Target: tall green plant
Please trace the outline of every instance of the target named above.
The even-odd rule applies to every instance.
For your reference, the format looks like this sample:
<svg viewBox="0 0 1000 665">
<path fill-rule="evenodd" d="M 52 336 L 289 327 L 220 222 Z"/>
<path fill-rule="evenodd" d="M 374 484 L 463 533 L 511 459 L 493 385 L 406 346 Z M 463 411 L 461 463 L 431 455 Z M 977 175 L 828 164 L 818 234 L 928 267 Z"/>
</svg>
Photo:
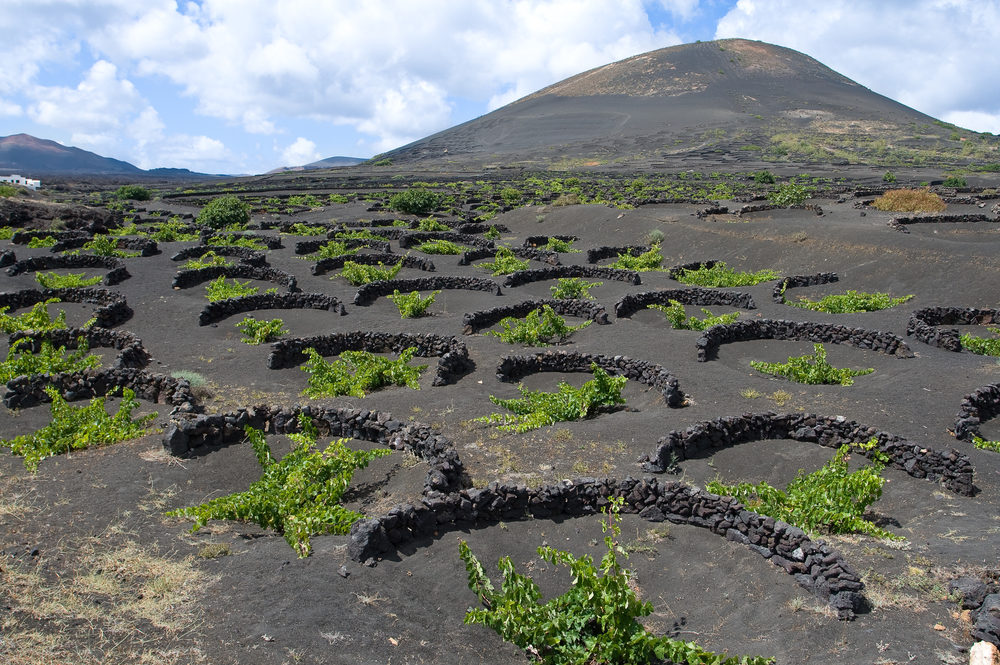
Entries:
<svg viewBox="0 0 1000 665">
<path fill-rule="evenodd" d="M 914 296 L 893 297 L 886 293 L 879 292 L 871 293 L 859 292 L 855 290 L 849 290 L 845 293 L 828 295 L 816 301 L 801 296 L 797 301 L 784 300 L 785 304 L 801 308 L 828 313 L 845 313 L 868 312 L 884 310 L 906 302 Z"/>
<path fill-rule="evenodd" d="M 708 309 L 702 308 L 703 319 L 687 315 L 684 305 L 676 300 L 670 300 L 668 305 L 650 304 L 650 308 L 661 311 L 674 329 L 681 329 L 703 331 L 712 326 L 731 323 L 739 317 L 739 312 L 728 313 L 721 315 L 713 315 Z"/>
<path fill-rule="evenodd" d="M 358 286 L 376 281 L 392 280 L 402 268 L 403 263 L 402 259 L 394 265 L 386 267 L 381 261 L 376 266 L 349 261 L 345 261 L 339 275 L 345 279 L 352 285 Z"/>
<path fill-rule="evenodd" d="M 494 261 L 481 264 L 480 267 L 488 270 L 495 276 L 512 274 L 511 273 L 527 269 L 529 265 L 529 261 L 518 259 L 510 248 L 500 246 L 495 254 Z"/>
<path fill-rule="evenodd" d="M 256 523 L 263 528 L 278 531 L 301 558 L 311 554 L 310 537 L 324 533 L 347 534 L 352 524 L 364 516 L 342 506 L 340 502 L 356 470 L 365 468 L 372 460 L 392 453 L 391 449 L 353 450 L 346 446 L 347 439 L 334 440 L 322 450 L 317 449 L 318 430 L 310 418 L 300 414 L 299 421 L 302 432 L 287 435 L 297 445 L 280 460 L 276 461 L 262 431 L 247 426 L 244 430 L 262 469 L 262 476 L 245 491 L 213 499 L 203 504 L 171 511 L 166 515 L 195 519 L 191 531 L 196 532 L 212 520 L 222 519 Z"/>
<path fill-rule="evenodd" d="M 550 287 L 550 291 L 553 298 L 558 299 L 593 299 L 590 293 L 591 289 L 602 286 L 604 282 L 587 282 L 580 278 L 559 278 L 555 286 Z"/>
<path fill-rule="evenodd" d="M 421 297 L 419 291 L 413 291 L 408 294 L 403 294 L 397 288 L 392 294 L 386 297 L 396 305 L 402 318 L 416 318 L 424 315 L 429 306 L 435 302 L 436 295 L 440 294 L 440 290 L 435 290 L 426 297 Z"/>
<path fill-rule="evenodd" d="M 50 298 L 43 302 L 36 303 L 29 311 L 15 316 L 8 315 L 9 306 L 0 307 L 0 332 L 9 334 L 14 332 L 30 330 L 41 331 L 63 329 L 67 327 L 65 310 L 61 310 L 54 320 L 50 315 L 46 305 L 62 302 L 59 298 Z"/>
<path fill-rule="evenodd" d="M 619 254 L 617 260 L 608 265 L 612 268 L 637 271 L 641 272 L 662 270 L 661 265 L 663 258 L 662 252 L 658 244 L 654 244 L 649 250 L 640 254 L 636 255 L 633 250 L 627 250 L 625 254 Z"/>
<path fill-rule="evenodd" d="M 789 357 L 786 363 L 771 363 L 760 361 L 751 361 L 751 367 L 763 373 L 780 376 L 796 382 L 810 385 L 825 384 L 839 384 L 845 386 L 854 385 L 853 377 L 866 375 L 875 372 L 874 368 L 855 370 L 848 368 L 835 368 L 826 359 L 827 355 L 824 346 L 819 343 L 814 343 L 814 353 L 795 357 Z"/>
<path fill-rule="evenodd" d="M 17 376 L 40 374 L 52 374 L 62 372 L 74 372 L 100 366 L 100 358 L 95 355 L 88 355 L 89 346 L 83 337 L 78 339 L 78 349 L 67 354 L 66 346 L 55 347 L 49 340 L 42 340 L 38 353 L 24 347 L 29 343 L 27 339 L 23 338 L 14 341 L 10 346 L 6 360 L 0 364 L 0 383 L 5 383 Z"/>
<path fill-rule="evenodd" d="M 313 398 L 332 397 L 347 395 L 362 398 L 366 396 L 366 392 L 388 385 L 407 386 L 413 389 L 419 389 L 419 377 L 428 365 L 412 366 L 408 364 L 416 353 L 417 347 L 410 347 L 400 352 L 399 357 L 393 360 L 365 351 L 343 351 L 338 361 L 328 362 L 312 347 L 305 349 L 308 360 L 300 369 L 309 373 L 308 386 L 303 394 Z"/>
<path fill-rule="evenodd" d="M 502 329 L 498 331 L 487 331 L 487 335 L 499 337 L 503 342 L 511 344 L 523 343 L 529 346 L 545 346 L 554 341 L 561 344 L 574 333 L 590 325 L 593 321 L 588 321 L 576 326 L 568 326 L 564 318 L 555 312 L 550 305 L 544 305 L 539 309 L 533 310 L 523 320 L 512 317 L 506 317 L 499 322 Z"/>
<path fill-rule="evenodd" d="M 709 267 L 703 265 L 695 269 L 683 269 L 674 279 L 684 284 L 711 288 L 755 285 L 762 282 L 779 278 L 780 274 L 776 271 L 769 269 L 764 269 L 753 272 L 740 272 L 728 267 L 725 262 L 720 261 Z"/>
</svg>

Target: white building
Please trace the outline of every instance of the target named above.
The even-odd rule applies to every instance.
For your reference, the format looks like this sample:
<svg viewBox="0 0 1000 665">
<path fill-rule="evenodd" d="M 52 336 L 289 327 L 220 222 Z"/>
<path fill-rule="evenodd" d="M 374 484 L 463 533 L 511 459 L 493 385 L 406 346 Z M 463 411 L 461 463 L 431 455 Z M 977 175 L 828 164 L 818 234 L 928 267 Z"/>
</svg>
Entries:
<svg viewBox="0 0 1000 665">
<path fill-rule="evenodd" d="M 41 185 L 40 180 L 27 178 L 16 174 L 12 174 L 7 176 L 0 176 L 0 183 L 7 183 L 22 186 L 36 191 Z"/>
</svg>

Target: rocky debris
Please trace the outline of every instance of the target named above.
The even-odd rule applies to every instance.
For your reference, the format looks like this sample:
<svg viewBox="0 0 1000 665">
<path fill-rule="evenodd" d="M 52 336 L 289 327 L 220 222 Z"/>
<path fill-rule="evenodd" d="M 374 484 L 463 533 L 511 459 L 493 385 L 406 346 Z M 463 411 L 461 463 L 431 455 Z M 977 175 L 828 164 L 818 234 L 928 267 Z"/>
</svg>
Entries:
<svg viewBox="0 0 1000 665">
<path fill-rule="evenodd" d="M 141 369 L 123 367 L 106 370 L 87 370 L 80 372 L 24 376 L 16 377 L 7 383 L 3 401 L 8 408 L 24 408 L 51 401 L 44 389 L 49 386 L 55 387 L 67 401 L 74 401 L 111 394 L 122 388 L 129 388 L 134 391 L 137 398 L 156 403 L 164 403 L 174 406 L 176 412 L 195 412 L 199 410 L 187 380 L 160 374 L 151 373 Z"/>
<path fill-rule="evenodd" d="M 982 422 L 997 417 L 1000 413 L 1000 382 L 981 387 L 964 397 L 957 416 L 953 432 L 958 440 L 972 441 L 973 436 L 979 436 L 979 428 Z"/>
<path fill-rule="evenodd" d="M 983 308 L 931 307 L 917 310 L 911 313 L 907 326 L 906 334 L 913 337 L 926 344 L 954 352 L 960 352 L 964 349 L 961 344 L 959 331 L 955 329 L 941 329 L 937 326 L 952 325 L 988 325 L 1000 322 L 1000 310 Z"/>
<path fill-rule="evenodd" d="M 605 279 L 628 282 L 634 285 L 641 284 L 641 278 L 638 272 L 634 271 L 598 266 L 562 265 L 550 267 L 517 271 L 507 276 L 502 284 L 506 287 L 514 287 L 533 282 L 565 278 L 586 278 Z"/>
<path fill-rule="evenodd" d="M 108 270 L 103 279 L 104 285 L 113 286 L 131 277 L 122 259 L 112 257 L 89 255 L 54 255 L 50 256 L 36 256 L 18 261 L 8 267 L 6 272 L 10 276 L 16 276 L 27 272 L 60 269 L 96 268 Z"/>
<path fill-rule="evenodd" d="M 603 260 L 611 258 L 617 259 L 619 256 L 630 252 L 637 255 L 647 252 L 652 248 L 646 245 L 627 245 L 625 246 L 602 246 L 588 249 L 586 253 L 586 260 L 588 264 L 595 264 Z"/>
<path fill-rule="evenodd" d="M 199 325 L 203 327 L 237 314 L 266 309 L 315 309 L 332 311 L 341 315 L 347 314 L 343 304 L 335 297 L 319 293 L 307 293 L 298 292 L 285 294 L 271 293 L 266 293 L 222 300 L 209 303 L 202 311 L 199 316 Z"/>
<path fill-rule="evenodd" d="M 772 294 L 772 300 L 776 303 L 781 304 L 785 302 L 785 294 L 787 289 L 818 285 L 838 282 L 839 280 L 837 273 L 830 272 L 828 273 L 820 273 L 813 275 L 805 275 L 789 276 L 782 279 L 775 285 Z"/>
<path fill-rule="evenodd" d="M 1000 219 L 991 219 L 985 215 L 981 214 L 966 214 L 964 215 L 935 215 L 893 218 L 887 224 L 890 228 L 905 233 L 909 233 L 907 226 L 915 224 L 946 223 L 965 223 L 988 222 L 998 222 Z M 968 201 L 960 201 L 960 203 L 975 203 L 975 199 Z"/>
<path fill-rule="evenodd" d="M 70 349 L 78 348 L 81 340 L 85 341 L 89 348 L 113 348 L 120 351 L 113 364 L 112 368 L 143 368 L 149 364 L 151 357 L 138 337 L 131 332 L 110 330 L 102 327 L 93 326 L 86 328 L 74 328 L 45 331 L 21 331 L 11 334 L 9 340 L 11 345 L 18 340 L 25 340 L 20 348 L 36 353 L 40 350 L 43 341 L 47 341 L 54 346 Z"/>
<path fill-rule="evenodd" d="M 0 293 L 0 307 L 5 306 L 15 309 L 29 307 L 54 298 L 64 302 L 89 303 L 100 305 L 95 313 L 96 325 L 103 328 L 112 328 L 131 318 L 133 312 L 122 295 L 116 292 L 90 287 L 78 288 L 48 289 L 39 290 L 27 289 L 14 292 Z"/>
</svg>

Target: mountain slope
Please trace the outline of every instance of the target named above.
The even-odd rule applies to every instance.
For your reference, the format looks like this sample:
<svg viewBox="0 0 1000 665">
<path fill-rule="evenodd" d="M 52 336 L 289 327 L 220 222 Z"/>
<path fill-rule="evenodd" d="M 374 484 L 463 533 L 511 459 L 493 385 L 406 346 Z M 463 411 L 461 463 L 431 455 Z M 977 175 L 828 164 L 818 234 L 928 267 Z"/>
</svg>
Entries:
<svg viewBox="0 0 1000 665">
<path fill-rule="evenodd" d="M 673 46 L 593 69 L 548 87 L 483 116 L 384 154 L 396 163 L 468 165 L 498 163 L 538 166 L 580 166 L 605 164 L 654 165 L 659 161 L 775 161 L 884 164 L 918 164 L 999 161 L 997 138 L 952 127 L 861 86 L 807 56 L 787 48 L 740 39 Z"/>
<path fill-rule="evenodd" d="M 143 170 L 127 162 L 105 157 L 74 147 L 68 147 L 51 140 L 41 139 L 25 134 L 17 134 L 0 138 L 0 172 L 7 171 L 22 172 L 32 174 L 143 174 Z"/>
</svg>

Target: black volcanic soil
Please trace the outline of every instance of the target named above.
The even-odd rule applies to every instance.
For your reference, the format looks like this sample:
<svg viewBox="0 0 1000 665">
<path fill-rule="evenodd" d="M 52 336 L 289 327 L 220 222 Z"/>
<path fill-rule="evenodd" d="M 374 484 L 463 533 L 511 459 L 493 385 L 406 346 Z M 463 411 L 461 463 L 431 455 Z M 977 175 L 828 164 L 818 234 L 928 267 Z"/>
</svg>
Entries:
<svg viewBox="0 0 1000 665">
<path fill-rule="evenodd" d="M 517 389 L 494 378 L 498 357 L 520 351 L 484 334 L 465 337 L 477 369 L 451 386 L 433 387 L 426 373 L 419 391 L 399 388 L 319 402 L 368 408 L 431 424 L 453 439 L 475 485 L 495 480 L 536 484 L 572 477 L 643 475 L 637 461 L 665 432 L 719 416 L 770 410 L 840 415 L 939 449 L 954 447 L 972 458 L 979 493 L 970 499 L 894 470 L 874 511 L 905 541 L 889 542 L 856 536 L 828 538 L 865 577 L 872 610 L 841 623 L 781 570 L 745 547 L 690 526 L 657 526 L 626 515 L 621 540 L 636 549 L 629 560 L 642 596 L 656 608 L 646 625 L 718 651 L 775 656 L 780 663 L 967 663 L 968 627 L 941 589 L 961 571 L 995 570 L 1000 552 L 1000 456 L 978 450 L 948 434 L 964 394 L 1000 379 L 997 359 L 948 352 L 908 339 L 916 357 L 903 360 L 853 348 L 827 345 L 833 364 L 877 369 L 851 386 L 805 386 L 760 375 L 748 367 L 751 359 L 780 360 L 812 350 L 805 342 L 763 341 L 724 345 L 715 361 L 697 363 L 694 332 L 672 330 L 655 311 L 582 330 L 567 348 L 651 360 L 673 371 L 690 401 L 683 409 L 668 409 L 658 394 L 636 384 L 626 387 L 629 409 L 519 435 L 502 435 L 468 420 L 492 412 L 487 396 L 515 397 Z M 600 558 L 598 518 L 515 521 L 415 542 L 369 568 L 347 559 L 345 536 L 315 537 L 312 557 L 299 560 L 280 535 L 238 523 L 215 523 L 193 536 L 188 523 L 162 517 L 162 512 L 245 488 L 259 473 L 250 447 L 234 445 L 178 460 L 162 454 L 159 434 L 131 442 L 43 461 L 37 474 L 27 474 L 17 457 L 0 456 L 0 571 L 4 576 L 1 654 L 11 663 L 74 662 L 242 663 L 524 663 L 525 654 L 482 627 L 462 625 L 465 609 L 474 603 L 456 545 L 464 537 L 492 573 L 498 556 L 510 555 L 520 571 L 531 571 L 548 597 L 566 587 L 569 577 L 536 559 L 535 548 L 543 543 Z M 875 314 L 824 315 L 771 302 L 772 282 L 746 288 L 759 307 L 740 316 L 840 323 L 904 334 L 910 310 L 935 305 L 998 307 L 1000 236 L 991 223 L 936 230 L 929 224 L 904 235 L 885 226 L 889 216 L 824 200 L 822 217 L 807 211 L 762 213 L 734 222 L 696 218 L 697 205 L 656 205 L 623 211 L 600 206 L 519 209 L 498 218 L 516 244 L 529 235 L 577 234 L 576 248 L 637 243 L 655 228 L 663 232 L 664 266 L 716 258 L 742 269 L 774 268 L 788 275 L 836 271 L 840 283 L 788 292 L 814 297 L 850 289 L 915 295 L 907 304 Z M 242 345 L 233 318 L 202 328 L 196 322 L 205 301 L 202 287 L 173 291 L 171 254 L 190 243 L 162 243 L 160 255 L 127 260 L 132 278 L 115 287 L 136 312 L 121 328 L 138 334 L 153 357 L 153 372 L 194 371 L 208 378 L 209 410 L 226 410 L 262 402 L 301 403 L 307 376 L 297 369 L 267 370 L 267 348 Z M 188 596 L 162 613 L 187 617 L 169 630 L 146 618 L 126 628 L 38 602 L 30 609 L 19 604 L 30 596 L 27 574 L 62 589 L 91 569 L 80 564 L 89 548 L 121 551 L 136 543 L 155 561 L 183 563 L 190 572 Z M 364 308 L 350 304 L 355 290 L 339 278 L 310 276 L 308 263 L 293 255 L 294 237 L 282 249 L 267 252 L 270 265 L 296 274 L 302 291 L 330 293 L 347 302 L 347 316 L 319 311 L 258 312 L 257 317 L 281 316 L 294 337 L 351 329 L 462 334 L 462 313 L 548 294 L 549 281 L 504 290 L 503 296 L 444 290 L 425 318 L 403 321 L 385 297 Z M 711 479 L 786 482 L 801 468 L 816 469 L 831 455 L 828 449 L 790 441 L 746 443 L 682 465 L 682 479 L 700 486 Z M 398 451 L 357 475 L 350 505 L 377 516 L 399 501 L 418 499 L 425 471 L 422 463 Z M 644 273 L 641 287 L 607 280 L 592 294 L 610 310 L 625 293 L 680 286 L 662 273 Z M 0 414 L 0 436 L 10 437 L 46 423 L 46 406 Z M 296 216 L 298 222 L 369 217 L 358 206 L 333 206 Z M 103 601 L 111 614 L 151 592 L 135 586 L 131 595 L 85 594 L 90 606 Z M 436 257 L 438 274 L 486 275 L 481 269 L 456 266 L 456 257 Z M 585 377 L 538 374 L 524 381 L 531 388 L 551 388 L 563 377 L 574 384 Z M 46 651 L 59 633 L 75 635 L 73 653 Z M 34 287 L 33 276 L 1 277 L 4 291 Z M 199 558 L 203 546 L 228 544 L 229 556 Z M 19 256 L 44 252 L 2 242 Z M 87 308 L 73 305 L 70 317 L 88 318 Z M 583 254 L 562 254 L 563 263 L 583 262 Z M 998 424 L 988 422 L 983 431 L 997 438 Z M 287 441 L 274 437 L 276 452 L 287 450 Z M 158 411 L 165 423 L 167 407 L 143 404 Z M 972 207 L 950 206 L 949 212 L 974 212 Z"/>
</svg>

